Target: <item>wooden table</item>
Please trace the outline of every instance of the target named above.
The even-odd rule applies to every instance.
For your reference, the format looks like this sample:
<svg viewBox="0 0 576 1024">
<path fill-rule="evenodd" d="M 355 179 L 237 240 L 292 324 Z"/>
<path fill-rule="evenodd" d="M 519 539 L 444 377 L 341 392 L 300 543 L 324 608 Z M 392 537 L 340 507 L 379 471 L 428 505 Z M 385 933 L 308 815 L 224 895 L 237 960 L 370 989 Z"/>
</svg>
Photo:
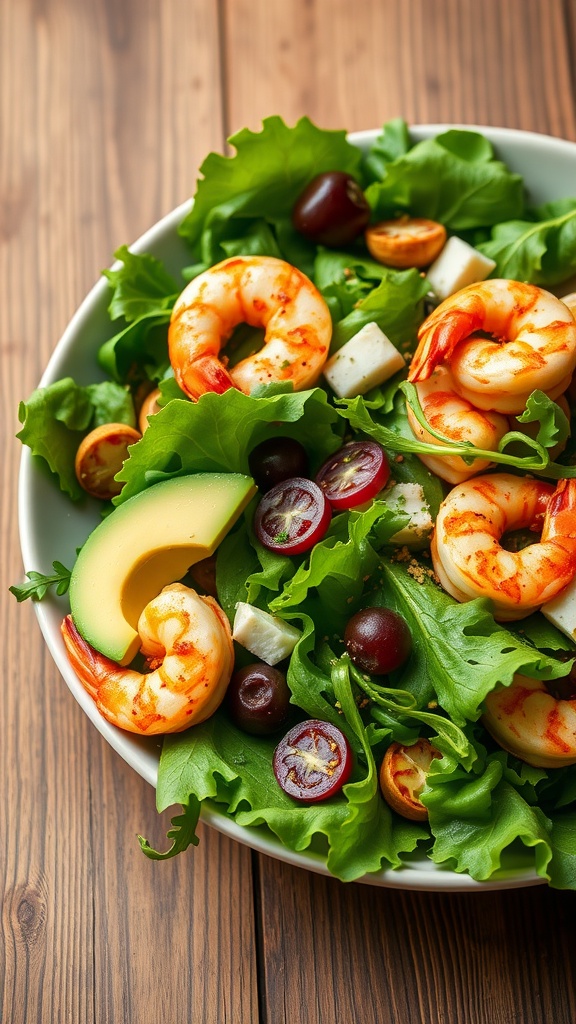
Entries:
<svg viewBox="0 0 576 1024">
<path fill-rule="evenodd" d="M 16 485 L 20 452 L 15 441 L 18 399 L 29 394 L 73 311 L 121 242 L 129 242 L 193 191 L 199 164 L 210 149 L 223 151 L 226 136 L 245 125 L 257 129 L 263 116 L 278 112 L 291 124 L 304 112 L 324 127 L 370 128 L 400 114 L 412 123 L 444 121 L 511 126 L 576 139 L 576 9 L 573 0 L 283 0 L 0 0 L 0 328 L 4 484 L 1 495 L 3 697 L 2 701 L 0 859 L 4 885 L 0 1019 L 7 1024 L 148 1024 L 219 1024 L 471 1022 L 575 1022 L 574 896 L 540 887 L 499 893 L 425 894 L 341 884 L 253 853 L 204 826 L 199 849 L 165 864 L 150 863 L 137 848 L 137 831 L 161 844 L 168 821 L 157 819 L 153 791 L 106 745 L 77 706 L 44 649 L 32 606 L 17 606 L 6 587 L 20 577 Z"/>
</svg>

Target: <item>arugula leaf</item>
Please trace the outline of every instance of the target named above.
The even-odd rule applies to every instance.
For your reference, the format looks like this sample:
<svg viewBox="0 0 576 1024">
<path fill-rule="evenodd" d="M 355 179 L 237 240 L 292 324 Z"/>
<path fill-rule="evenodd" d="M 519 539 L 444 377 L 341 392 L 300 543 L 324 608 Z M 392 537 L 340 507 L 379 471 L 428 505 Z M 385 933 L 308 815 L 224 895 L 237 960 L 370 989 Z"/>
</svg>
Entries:
<svg viewBox="0 0 576 1024">
<path fill-rule="evenodd" d="M 555 201 L 539 208 L 535 213 L 535 220 L 508 220 L 495 226 L 490 239 L 478 245 L 478 249 L 497 264 L 492 276 L 509 278 L 545 286 L 553 286 L 567 279 L 576 272 L 576 198 Z"/>
<path fill-rule="evenodd" d="M 23 426 L 16 436 L 31 449 L 33 455 L 40 457 L 57 477 L 60 488 L 76 501 L 85 493 L 75 475 L 74 462 L 77 449 L 83 437 L 92 428 L 106 422 L 120 422 L 135 426 L 135 416 L 133 404 L 130 394 L 118 384 L 109 381 L 83 387 L 75 383 L 72 378 L 64 378 L 45 388 L 36 389 L 27 401 L 20 403 L 19 418 Z"/>
<path fill-rule="evenodd" d="M 520 217 L 524 207 L 522 179 L 494 157 L 492 146 L 483 136 L 471 131 L 452 130 L 436 137 L 419 142 L 405 154 L 385 166 L 383 180 L 370 185 L 366 191 L 366 196 L 372 208 L 374 219 L 385 219 L 406 211 L 417 217 L 423 216 L 439 221 L 452 231 L 462 231 L 495 224 Z"/>
<path fill-rule="evenodd" d="M 9 591 L 14 595 L 19 603 L 27 599 L 40 601 L 45 597 L 50 587 L 55 586 L 57 595 L 62 596 L 66 593 L 69 587 L 71 572 L 60 562 L 56 560 L 52 562 L 54 574 L 45 574 L 32 570 L 26 573 L 29 582 L 21 585 L 14 585 L 9 587 Z"/>
<path fill-rule="evenodd" d="M 551 462 L 548 452 L 538 441 L 519 431 L 511 431 L 504 436 L 496 452 L 480 449 L 467 442 L 455 442 L 439 433 L 426 421 L 414 385 L 407 381 L 402 381 L 399 385 L 418 420 L 430 433 L 443 442 L 438 445 L 418 440 L 413 436 L 408 436 L 384 424 L 375 422 L 371 416 L 366 401 L 360 396 L 353 399 L 337 399 L 336 404 L 339 414 L 349 421 L 353 428 L 372 437 L 390 451 L 398 453 L 418 453 L 436 455 L 458 455 L 470 462 L 477 458 L 488 458 L 492 461 L 542 475 L 552 479 L 570 478 L 576 475 L 576 466 L 572 466 Z M 505 452 L 502 448 L 518 440 L 534 451 L 533 455 L 519 456 Z"/>
<path fill-rule="evenodd" d="M 406 820 L 392 814 L 380 795 L 376 765 L 353 694 L 346 661 L 342 660 L 332 668 L 332 680 L 335 696 L 349 726 L 361 747 L 367 766 L 365 775 L 346 784 L 343 790 L 348 803 L 348 814 L 340 825 L 337 845 L 334 841 L 329 850 L 327 863 L 330 871 L 343 880 L 355 880 L 358 876 L 359 849 L 361 851 L 361 861 L 365 872 L 378 871 L 385 860 L 394 867 L 401 867 L 400 852 L 412 852 L 419 841 L 428 837 L 427 830 L 420 825 Z"/>
<path fill-rule="evenodd" d="M 538 423 L 538 430 L 536 436 L 536 441 L 543 446 L 549 448 L 565 442 L 570 433 L 570 423 L 563 410 L 542 391 L 536 390 L 528 397 L 525 410 L 517 419 L 519 423 Z"/>
<path fill-rule="evenodd" d="M 448 751 L 461 764 L 466 768 L 471 768 L 477 759 L 476 751 L 463 731 L 452 721 L 441 714 L 431 711 L 424 711 L 417 706 L 415 698 L 409 691 L 396 688 L 386 687 L 359 671 L 350 662 L 350 671 L 356 684 L 379 710 L 383 708 L 397 719 L 412 719 L 425 725 L 433 731 L 434 745 L 444 752 Z"/>
<path fill-rule="evenodd" d="M 191 793 L 188 799 L 182 801 L 182 813 L 171 819 L 171 827 L 167 833 L 167 838 L 173 841 L 171 845 L 165 852 L 160 852 L 151 847 L 150 842 L 140 835 L 137 836 L 142 851 L 150 860 L 165 860 L 170 859 L 184 851 L 191 845 L 197 846 L 200 840 L 196 833 L 196 829 L 200 814 L 201 802 Z"/>
</svg>

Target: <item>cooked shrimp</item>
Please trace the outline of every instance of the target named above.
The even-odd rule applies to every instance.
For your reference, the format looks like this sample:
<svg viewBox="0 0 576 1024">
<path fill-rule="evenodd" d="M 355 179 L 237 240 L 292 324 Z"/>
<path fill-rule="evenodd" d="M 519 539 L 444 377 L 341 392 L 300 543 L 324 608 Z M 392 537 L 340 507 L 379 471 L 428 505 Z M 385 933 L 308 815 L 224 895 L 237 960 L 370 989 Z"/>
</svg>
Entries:
<svg viewBox="0 0 576 1024">
<path fill-rule="evenodd" d="M 257 386 L 274 382 L 291 382 L 296 390 L 303 390 L 315 383 L 326 360 L 332 332 L 332 322 L 326 303 L 311 281 L 295 267 L 274 257 L 243 256 L 228 259 L 214 266 L 191 281 L 175 303 L 169 330 L 169 355 L 176 379 L 181 388 L 194 400 L 207 391 L 222 392 L 233 386 L 249 395 Z M 265 329 L 264 345 L 260 350 L 228 370 L 218 355 L 237 325 L 242 322 Z"/>
<path fill-rule="evenodd" d="M 454 487 L 442 504 L 436 521 L 431 547 L 434 569 L 445 590 L 461 602 L 484 596 L 492 601 L 495 618 L 503 621 L 523 618 L 559 593 L 576 575 L 576 479 L 561 480 L 556 487 L 538 480 L 499 473 L 477 477 Z M 506 532 L 524 529 L 541 531 L 540 540 L 518 551 L 505 550 L 499 541 Z"/>
<path fill-rule="evenodd" d="M 411 365 L 409 380 L 413 382 L 428 379 L 436 366 L 442 363 L 450 367 L 457 392 L 479 409 L 515 414 L 522 411 L 531 392 L 537 388 L 553 399 L 566 390 L 576 365 L 576 323 L 568 307 L 553 295 L 535 286 L 514 281 L 495 279 L 470 285 L 443 301 L 419 329 L 419 344 Z"/>
<path fill-rule="evenodd" d="M 510 686 L 500 688 L 489 694 L 485 701 L 485 709 L 482 721 L 497 743 L 510 753 L 531 765 L 538 767 L 553 768 L 576 763 L 576 695 L 570 699 L 558 699 L 548 688 L 550 684 L 517 674 Z"/>
<path fill-rule="evenodd" d="M 142 652 L 151 670 L 145 673 L 121 666 L 98 652 L 81 637 L 70 615 L 64 619 L 61 629 L 69 659 L 80 680 L 102 714 L 108 721 L 124 730 L 143 735 L 179 732 L 203 721 L 214 713 L 224 697 L 233 669 L 234 657 L 230 628 L 225 614 L 213 598 L 201 596 L 180 584 L 168 586 L 143 609 L 138 624 Z"/>
<path fill-rule="evenodd" d="M 427 421 L 438 432 L 455 441 L 468 442 L 483 450 L 496 451 L 499 442 L 509 429 L 508 419 L 501 414 L 477 409 L 468 401 L 456 393 L 450 371 L 444 367 L 438 367 L 427 380 L 420 381 L 415 385 L 421 406 Z M 439 477 L 454 485 L 484 471 L 492 464 L 489 459 L 478 458 L 468 465 L 460 456 L 436 456 L 419 453 L 420 460 Z M 412 431 L 417 438 L 428 443 L 438 445 L 442 443 L 421 426 L 409 405 L 407 405 L 407 414 Z"/>
</svg>

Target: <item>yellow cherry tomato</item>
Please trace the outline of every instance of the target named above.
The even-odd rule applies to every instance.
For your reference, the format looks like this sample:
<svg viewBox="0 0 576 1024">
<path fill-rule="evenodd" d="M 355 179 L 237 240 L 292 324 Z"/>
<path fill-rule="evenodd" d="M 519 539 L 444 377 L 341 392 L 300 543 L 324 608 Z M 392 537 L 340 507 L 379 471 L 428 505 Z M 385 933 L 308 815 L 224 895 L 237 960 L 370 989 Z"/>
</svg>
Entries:
<svg viewBox="0 0 576 1024">
<path fill-rule="evenodd" d="M 380 771 L 380 787 L 385 800 L 399 815 L 411 820 L 426 820 L 428 816 L 427 808 L 420 802 L 419 795 L 423 790 L 430 766 L 434 758 L 442 758 L 441 753 L 435 749 L 427 739 L 420 738 L 413 745 L 405 746 L 393 741 L 387 750 Z"/>
<path fill-rule="evenodd" d="M 82 441 L 77 451 L 75 461 L 75 470 L 78 481 L 85 491 L 95 497 L 106 500 L 120 493 L 123 485 L 114 479 L 128 456 L 128 446 L 141 439 L 141 434 L 132 427 L 122 423 L 108 423 L 95 428 Z"/>
<path fill-rule="evenodd" d="M 442 224 L 424 218 L 412 218 L 406 215 L 399 218 L 380 222 L 368 228 L 365 233 L 365 239 L 369 252 L 375 260 L 385 265 L 401 269 L 425 267 L 434 261 L 442 249 L 446 241 L 446 230 Z"/>
</svg>

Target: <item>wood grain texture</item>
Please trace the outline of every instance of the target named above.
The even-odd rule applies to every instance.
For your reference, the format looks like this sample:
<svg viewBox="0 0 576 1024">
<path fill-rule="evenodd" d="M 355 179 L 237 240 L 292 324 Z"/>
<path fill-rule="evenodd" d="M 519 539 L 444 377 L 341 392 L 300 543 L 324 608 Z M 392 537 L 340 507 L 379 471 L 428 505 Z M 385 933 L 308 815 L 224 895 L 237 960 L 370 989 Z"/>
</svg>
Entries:
<svg viewBox="0 0 576 1024">
<path fill-rule="evenodd" d="M 412 123 L 457 122 L 513 126 L 575 139 L 574 115 L 574 23 L 569 20 L 570 0 L 481 0 L 410 0 L 349 3 L 345 0 L 299 0 L 288 5 L 263 0 L 228 0 L 224 8 L 227 67 L 227 129 L 234 132 L 245 125 L 256 128 L 262 117 L 278 112 L 291 124 L 304 113 L 322 126 L 358 130 L 378 127 L 389 118 L 401 115 Z"/>
<path fill-rule="evenodd" d="M 0 508 L 3 689 L 0 767 L 4 796 L 0 812 L 0 863 L 3 903 L 0 988 L 0 1019 L 8 1024 L 169 1021 L 189 1022 L 257 1020 L 257 1006 L 250 852 L 205 828 L 195 854 L 164 865 L 147 861 L 138 849 L 137 832 L 164 846 L 168 818 L 157 819 L 153 791 L 102 741 L 73 700 L 45 650 L 31 606 L 18 606 L 6 588 L 20 577 L 16 507 L 16 483 L 20 451 L 16 441 L 18 399 L 30 394 L 72 312 L 121 242 L 128 242 L 192 193 L 200 161 L 210 149 L 223 147 L 218 23 L 212 2 L 74 2 L 70 0 L 4 0 L 0 5 L 0 324 L 3 480 Z"/>
<path fill-rule="evenodd" d="M 17 530 L 17 400 L 32 390 L 70 316 L 117 246 L 131 240 L 192 192 L 200 163 L 210 149 L 223 150 L 226 134 L 279 112 L 291 123 L 304 113 L 326 127 L 370 128 L 397 114 L 412 122 L 443 121 L 511 125 L 575 139 L 576 15 L 573 0 L 360 0 L 355 5 L 338 0 L 85 0 L 0 0 L 0 340 L 4 471 L 0 503 L 2 672 L 0 850 L 3 908 L 0 942 L 0 1021 L 4 1024 L 135 1024 L 156 1020 L 179 1024 L 233 1024 L 440 1022 L 464 1024 L 572 1024 L 576 1019 L 573 960 L 573 896 L 542 889 L 479 895 L 414 894 L 342 885 L 255 855 L 204 827 L 198 850 L 162 865 L 145 861 L 136 844 L 137 831 L 162 844 L 168 819 L 156 817 L 151 789 L 107 747 L 74 702 L 46 652 L 31 607 L 18 607 L 6 588 L 21 575 Z"/>
<path fill-rule="evenodd" d="M 477 894 L 407 893 L 358 885 L 346 885 L 261 858 L 259 899 L 265 924 L 262 939 L 267 1022 L 304 1020 L 309 1024 L 320 1024 L 336 1020 L 366 1024 L 403 1024 L 407 1021 L 425 1024 L 538 1024 L 552 1019 L 558 1024 L 572 1024 L 576 1017 L 576 991 L 571 963 L 573 898 L 543 889 Z"/>
</svg>

